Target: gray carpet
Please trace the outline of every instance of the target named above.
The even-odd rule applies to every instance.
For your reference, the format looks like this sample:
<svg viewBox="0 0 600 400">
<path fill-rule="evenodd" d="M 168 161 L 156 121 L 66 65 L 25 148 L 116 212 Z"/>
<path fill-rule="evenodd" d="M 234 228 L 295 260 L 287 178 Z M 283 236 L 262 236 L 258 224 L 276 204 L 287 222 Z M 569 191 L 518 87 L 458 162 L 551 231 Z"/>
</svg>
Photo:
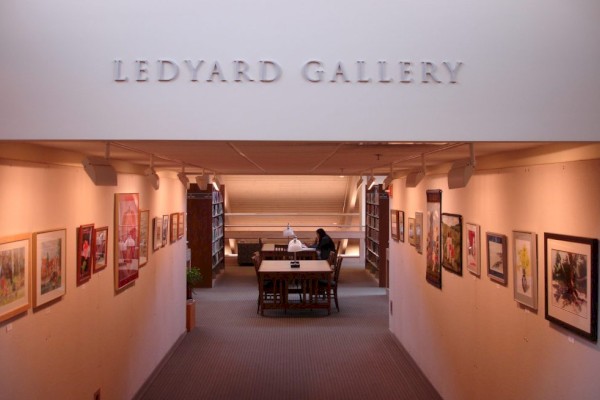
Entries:
<svg viewBox="0 0 600 400">
<path fill-rule="evenodd" d="M 387 295 L 384 289 L 378 288 L 372 277 L 362 269 L 342 268 L 339 289 L 340 313 L 333 308 L 330 316 L 323 310 L 292 310 L 285 314 L 276 310 L 266 310 L 264 318 L 256 313 L 257 285 L 253 267 L 228 266 L 215 282 L 215 288 L 196 290 L 196 328 L 187 334 L 159 374 L 142 395 L 142 399 L 296 399 L 440 399 L 437 393 L 389 331 L 387 312 Z"/>
</svg>

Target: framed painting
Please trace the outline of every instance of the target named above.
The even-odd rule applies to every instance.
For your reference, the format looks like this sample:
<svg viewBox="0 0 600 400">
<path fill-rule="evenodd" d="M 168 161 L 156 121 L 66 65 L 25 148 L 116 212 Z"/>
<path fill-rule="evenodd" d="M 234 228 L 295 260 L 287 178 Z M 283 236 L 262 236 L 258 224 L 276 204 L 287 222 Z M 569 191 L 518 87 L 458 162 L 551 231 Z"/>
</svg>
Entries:
<svg viewBox="0 0 600 400">
<path fill-rule="evenodd" d="M 169 215 L 163 215 L 162 230 L 162 247 L 166 246 L 167 242 L 168 242 L 169 232 Z"/>
<path fill-rule="evenodd" d="M 408 240 L 410 245 L 414 246 L 415 244 L 415 219 L 410 217 L 408 219 Z"/>
<path fill-rule="evenodd" d="M 77 262 L 76 283 L 78 287 L 90 280 L 92 274 L 93 264 L 93 260 L 92 253 L 94 237 L 94 224 L 88 224 L 86 225 L 82 225 L 77 228 Z"/>
<path fill-rule="evenodd" d="M 27 311 L 30 306 L 30 263 L 31 243 L 30 234 L 9 237 L 0 239 L 0 322 L 8 319 Z"/>
<path fill-rule="evenodd" d="M 399 229 L 398 227 L 399 232 L 399 236 L 400 242 L 404 242 L 405 240 L 405 230 L 404 215 L 404 211 L 398 211 L 398 223 Z"/>
<path fill-rule="evenodd" d="M 162 245 L 162 217 L 155 217 L 153 220 L 153 250 L 155 251 L 159 250 Z"/>
<path fill-rule="evenodd" d="M 139 266 L 142 267 L 147 263 L 149 251 L 148 247 L 149 239 L 149 231 L 148 233 L 149 225 L 149 210 L 141 210 L 139 214 L 140 215 L 139 224 Z"/>
<path fill-rule="evenodd" d="M 442 193 L 441 190 L 426 190 L 427 206 L 427 227 L 428 229 L 426 239 L 426 278 L 427 282 L 438 288 L 441 288 L 442 281 L 441 258 L 441 197 Z M 417 226 L 419 224 L 417 217 Z"/>
<path fill-rule="evenodd" d="M 170 216 L 170 243 L 173 243 L 177 241 L 178 223 L 178 218 L 179 214 L 177 213 L 172 213 Z"/>
<path fill-rule="evenodd" d="M 508 273 L 507 262 L 507 239 L 505 235 L 488 232 L 486 234 L 487 254 L 488 275 L 490 279 L 506 286 L 508 280 L 507 277 Z"/>
<path fill-rule="evenodd" d="M 115 263 L 115 272 L 114 276 L 115 282 L 115 290 L 120 290 L 133 283 L 139 277 L 139 193 L 115 193 L 115 236 L 114 241 Z"/>
<path fill-rule="evenodd" d="M 442 238 L 443 242 L 442 253 L 442 266 L 447 270 L 458 275 L 462 276 L 462 216 L 457 214 L 443 213 L 442 216 Z"/>
<path fill-rule="evenodd" d="M 593 342 L 597 342 L 598 270 L 598 239 L 569 236 L 551 233 L 544 233 L 545 247 L 545 265 L 544 269 L 545 291 L 545 318 Z"/>
<path fill-rule="evenodd" d="M 33 257 L 34 262 L 33 275 L 33 306 L 38 307 L 61 297 L 66 293 L 66 229 L 53 230 L 35 233 L 33 236 Z"/>
<path fill-rule="evenodd" d="M 178 223 L 177 236 L 178 240 L 184 237 L 184 213 L 182 212 L 178 214 Z"/>
<path fill-rule="evenodd" d="M 480 233 L 480 229 L 479 225 L 471 223 L 465 223 L 466 251 L 465 250 L 466 257 L 466 266 L 468 271 L 476 276 L 480 276 L 481 266 Z"/>
<path fill-rule="evenodd" d="M 397 210 L 390 210 L 390 231 L 392 239 L 396 241 L 399 241 L 400 232 L 399 231 L 399 211 Z"/>
<path fill-rule="evenodd" d="M 95 273 L 106 268 L 107 264 L 108 251 L 108 227 L 107 226 L 103 227 L 97 228 L 94 231 L 93 258 L 94 258 L 93 265 L 93 272 Z"/>
<path fill-rule="evenodd" d="M 415 212 L 415 247 L 420 255 L 421 253 L 422 255 L 423 239 L 423 213 L 421 212 Z"/>
<path fill-rule="evenodd" d="M 514 295 L 515 300 L 520 303 L 537 311 L 537 275 L 538 271 L 537 264 L 537 235 L 531 232 L 513 231 L 513 273 Z"/>
</svg>

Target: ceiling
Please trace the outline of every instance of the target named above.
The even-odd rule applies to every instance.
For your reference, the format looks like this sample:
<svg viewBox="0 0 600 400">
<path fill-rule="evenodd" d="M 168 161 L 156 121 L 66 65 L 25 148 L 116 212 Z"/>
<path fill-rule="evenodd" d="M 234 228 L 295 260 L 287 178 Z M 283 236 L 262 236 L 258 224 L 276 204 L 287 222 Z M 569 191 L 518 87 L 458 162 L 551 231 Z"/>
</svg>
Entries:
<svg viewBox="0 0 600 400">
<path fill-rule="evenodd" d="M 181 171 L 182 166 L 191 175 L 205 172 L 227 175 L 388 175 L 391 169 L 395 172 L 407 171 L 421 166 L 422 162 L 429 168 L 468 158 L 470 154 L 469 143 L 367 142 L 253 141 L 158 141 L 146 140 L 142 141 L 45 141 L 26 142 L 35 145 L 73 152 L 78 155 L 105 157 L 108 143 L 109 158 L 114 161 L 121 161 L 146 167 L 152 162 L 157 171 L 164 170 Z M 508 152 L 513 152 L 542 145 L 540 143 L 518 142 L 478 142 L 473 145 L 475 157 L 488 156 Z"/>
</svg>

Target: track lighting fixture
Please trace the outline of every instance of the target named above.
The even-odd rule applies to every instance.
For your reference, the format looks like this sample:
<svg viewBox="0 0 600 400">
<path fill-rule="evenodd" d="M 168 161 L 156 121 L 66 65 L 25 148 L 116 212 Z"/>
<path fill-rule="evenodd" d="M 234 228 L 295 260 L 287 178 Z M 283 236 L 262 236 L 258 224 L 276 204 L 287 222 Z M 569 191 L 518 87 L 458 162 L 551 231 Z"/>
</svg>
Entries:
<svg viewBox="0 0 600 400">
<path fill-rule="evenodd" d="M 151 156 L 150 166 L 149 167 L 145 172 L 146 177 L 148 180 L 150 184 L 154 189 L 154 190 L 158 190 L 160 185 L 160 179 L 153 167 L 153 156 Z"/>
<path fill-rule="evenodd" d="M 86 157 L 82 162 L 84 170 L 96 186 L 117 186 L 117 175 L 116 171 L 109 161 L 110 149 L 110 143 L 106 142 L 105 158 L 97 157 Z"/>
<path fill-rule="evenodd" d="M 178 173 L 178 177 L 181 182 L 183 185 L 183 186 L 187 188 L 189 184 L 189 179 L 186 174 L 185 171 L 185 166 L 182 166 L 182 168 L 181 172 Z"/>
</svg>

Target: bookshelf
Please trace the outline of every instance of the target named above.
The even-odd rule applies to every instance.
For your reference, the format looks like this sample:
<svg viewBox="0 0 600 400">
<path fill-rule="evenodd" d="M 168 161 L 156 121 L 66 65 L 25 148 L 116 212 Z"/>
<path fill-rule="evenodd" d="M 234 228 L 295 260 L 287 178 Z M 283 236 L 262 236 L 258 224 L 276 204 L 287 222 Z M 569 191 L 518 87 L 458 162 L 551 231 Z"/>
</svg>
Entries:
<svg viewBox="0 0 600 400">
<path fill-rule="evenodd" d="M 225 187 L 221 184 L 219 192 L 210 186 L 208 190 L 201 190 L 197 184 L 191 184 L 187 194 L 187 231 L 188 245 L 190 250 L 192 267 L 200 269 L 203 276 L 203 281 L 200 287 L 212 287 L 212 278 L 224 268 L 224 193 Z"/>
<path fill-rule="evenodd" d="M 381 185 L 377 185 L 366 191 L 366 238 L 365 242 L 366 252 L 366 268 L 379 277 L 379 287 L 388 287 L 388 280 L 387 261 L 386 252 L 388 247 L 389 237 L 389 200 L 388 193 L 384 191 Z"/>
</svg>

